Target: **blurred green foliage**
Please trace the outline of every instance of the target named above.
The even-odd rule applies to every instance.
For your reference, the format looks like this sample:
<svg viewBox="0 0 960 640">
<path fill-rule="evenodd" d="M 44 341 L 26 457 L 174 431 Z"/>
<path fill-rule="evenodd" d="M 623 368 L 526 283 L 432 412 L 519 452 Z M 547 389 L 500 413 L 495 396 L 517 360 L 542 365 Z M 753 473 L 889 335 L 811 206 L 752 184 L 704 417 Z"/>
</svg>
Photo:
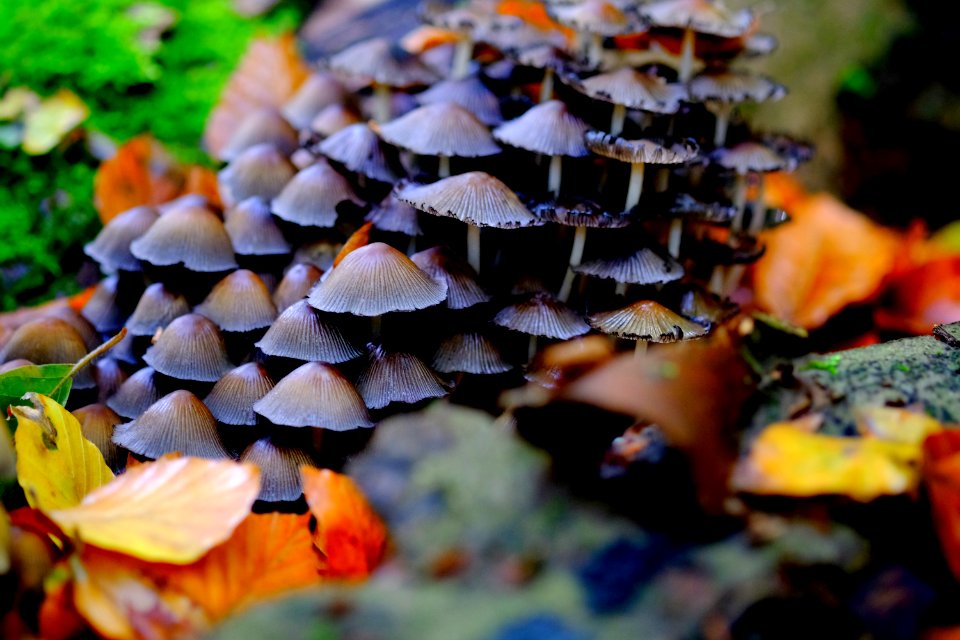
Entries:
<svg viewBox="0 0 960 640">
<path fill-rule="evenodd" d="M 180 160 L 209 163 L 199 145 L 204 123 L 233 67 L 253 37 L 296 28 L 313 0 L 287 0 L 265 16 L 251 20 L 235 13 L 229 0 L 41 0 L 37 2 L 0 2 L 0 95 L 9 87 L 26 86 L 44 97 L 63 87 L 74 92 L 90 107 L 91 114 L 84 127 L 120 142 L 147 131 L 163 142 Z M 94 235 L 99 225 L 92 201 L 92 182 L 98 162 L 81 141 L 71 140 L 46 156 L 31 157 L 17 147 L 0 152 L 0 291 L 0 308 L 7 309 L 78 289 L 75 274 L 82 261 L 81 246 Z"/>
</svg>

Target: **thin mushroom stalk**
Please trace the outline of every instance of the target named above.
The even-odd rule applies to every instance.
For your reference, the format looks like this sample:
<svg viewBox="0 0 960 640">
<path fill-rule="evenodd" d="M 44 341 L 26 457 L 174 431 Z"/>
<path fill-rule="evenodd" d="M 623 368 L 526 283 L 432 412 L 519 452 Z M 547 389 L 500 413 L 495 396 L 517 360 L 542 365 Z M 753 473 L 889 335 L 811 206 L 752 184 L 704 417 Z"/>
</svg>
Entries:
<svg viewBox="0 0 960 640">
<path fill-rule="evenodd" d="M 695 31 L 689 26 L 685 28 L 682 43 L 680 67 L 679 72 L 679 82 L 684 83 L 689 82 L 693 74 L 693 64 L 695 49 Z"/>
<path fill-rule="evenodd" d="M 623 130 L 626 118 L 626 106 L 621 104 L 614 104 L 611 120 L 610 131 L 609 133 L 615 136 L 620 135 Z"/>
<path fill-rule="evenodd" d="M 541 103 L 551 100 L 553 98 L 555 73 L 552 67 L 547 67 L 544 72 L 544 76 L 542 80 L 540 88 L 539 101 Z"/>
<path fill-rule="evenodd" d="M 714 137 L 714 145 L 719 148 L 724 146 L 726 142 L 729 125 L 733 109 L 733 104 L 720 103 L 714 109 L 714 113 L 716 117 Z"/>
<path fill-rule="evenodd" d="M 766 211 L 764 202 L 765 198 L 765 177 L 761 174 L 759 177 L 756 195 L 751 204 L 752 215 L 748 229 L 748 232 L 751 237 L 757 237 L 763 229 Z"/>
<path fill-rule="evenodd" d="M 638 360 L 642 359 L 648 351 L 648 342 L 644 340 L 637 340 L 634 350 L 634 358 Z"/>
<path fill-rule="evenodd" d="M 625 296 L 627 292 L 628 287 L 628 283 L 624 282 L 617 282 L 615 290 L 615 294 L 619 296 Z"/>
<path fill-rule="evenodd" d="M 682 218 L 674 218 L 671 222 L 668 238 L 668 251 L 671 257 L 678 258 L 680 249 L 683 231 L 683 222 Z"/>
<path fill-rule="evenodd" d="M 371 333 L 374 340 L 380 340 L 382 333 L 382 315 L 376 315 L 371 317 Z"/>
<path fill-rule="evenodd" d="M 438 176 L 442 179 L 450 176 L 451 172 L 450 157 L 445 155 L 441 155 L 437 157 L 439 158 L 438 167 Z"/>
<path fill-rule="evenodd" d="M 381 83 L 375 82 L 373 86 L 374 101 L 373 110 L 374 119 L 378 122 L 384 123 L 391 120 L 392 112 L 392 92 L 390 87 Z"/>
<path fill-rule="evenodd" d="M 573 269 L 581 264 L 586 240 L 586 227 L 580 226 L 575 228 L 575 233 L 568 266 L 558 297 L 563 302 L 567 302 L 571 293 L 576 274 Z"/>
<path fill-rule="evenodd" d="M 731 232 L 740 232 L 743 227 L 743 220 L 745 212 L 747 193 L 747 174 L 743 173 L 737 173 L 734 189 L 734 204 L 736 208 L 736 213 L 731 226 Z"/>
<path fill-rule="evenodd" d="M 645 163 L 632 163 L 626 199 L 625 211 L 629 211 L 638 204 L 642 192 L 645 169 Z"/>
<path fill-rule="evenodd" d="M 559 198 L 562 173 L 562 155 L 553 155 L 550 159 L 548 182 L 548 190 L 555 198 Z"/>
<path fill-rule="evenodd" d="M 596 33 L 588 34 L 586 48 L 586 54 L 587 62 L 590 67 L 595 67 L 599 66 L 602 60 L 603 52 L 603 35 Z"/>
<path fill-rule="evenodd" d="M 537 353 L 538 347 L 538 337 L 532 334 L 529 336 L 528 349 L 528 362 L 532 362 Z"/>
<path fill-rule="evenodd" d="M 451 73 L 451 79 L 458 80 L 465 78 L 469 73 L 469 64 L 472 59 L 474 46 L 474 41 L 469 35 L 461 35 L 457 42 L 454 55 Z"/>
<path fill-rule="evenodd" d="M 468 225 L 467 236 L 468 262 L 477 274 L 480 275 L 481 259 L 481 234 L 480 227 L 475 225 Z"/>
</svg>

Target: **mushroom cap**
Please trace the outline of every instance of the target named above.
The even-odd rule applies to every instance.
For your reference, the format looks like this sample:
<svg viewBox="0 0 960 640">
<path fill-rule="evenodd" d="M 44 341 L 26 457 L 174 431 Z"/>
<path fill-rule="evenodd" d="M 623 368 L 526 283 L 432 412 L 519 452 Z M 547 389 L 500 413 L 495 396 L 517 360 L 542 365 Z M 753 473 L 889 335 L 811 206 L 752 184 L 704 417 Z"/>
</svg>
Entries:
<svg viewBox="0 0 960 640">
<path fill-rule="evenodd" d="M 229 162 L 234 160 L 244 151 L 256 145 L 263 144 L 270 144 L 274 146 L 285 155 L 292 153 L 298 146 L 298 136 L 297 132 L 276 109 L 269 107 L 262 107 L 245 116 L 218 155 L 218 159 Z"/>
<path fill-rule="evenodd" d="M 84 343 L 88 350 L 92 350 L 100 346 L 102 340 L 98 332 L 91 322 L 71 307 L 66 305 L 52 305 L 48 308 L 43 310 L 42 317 L 48 317 L 59 318 L 74 327 L 80 335 Z"/>
<path fill-rule="evenodd" d="M 639 11 L 654 26 L 659 27 L 684 29 L 689 28 L 700 33 L 730 38 L 744 35 L 753 24 L 753 13 L 748 9 L 733 11 L 726 8 L 721 0 L 659 0 L 639 6 Z"/>
<path fill-rule="evenodd" d="M 337 206 L 344 202 L 349 201 L 359 205 L 361 202 L 354 193 L 347 180 L 333 169 L 327 162 L 323 161 L 314 164 L 298 172 L 271 204 L 273 214 L 282 219 L 302 226 L 321 227 L 331 227 L 335 225 L 338 213 Z"/>
<path fill-rule="evenodd" d="M 323 272 L 316 266 L 306 263 L 295 263 L 288 268 L 273 294 L 273 300 L 279 313 L 283 313 L 286 309 L 296 302 L 305 298 L 314 285 L 320 280 Z"/>
<path fill-rule="evenodd" d="M 708 69 L 693 77 L 688 86 L 691 99 L 702 101 L 712 101 L 725 103 L 762 102 L 779 100 L 786 95 L 786 87 L 763 75 L 725 69 Z"/>
<path fill-rule="evenodd" d="M 418 219 L 418 213 L 415 208 L 397 199 L 392 191 L 386 198 L 373 208 L 365 217 L 365 221 L 372 222 L 375 228 L 384 231 L 401 233 L 410 236 L 417 236 L 422 234 Z"/>
<path fill-rule="evenodd" d="M 326 107 L 319 111 L 316 115 L 310 122 L 309 129 L 323 136 L 329 136 L 350 125 L 360 122 L 360 116 L 354 109 L 346 105 L 334 104 Z"/>
<path fill-rule="evenodd" d="M 652 194 L 648 200 L 646 206 L 654 215 L 659 215 L 663 217 L 683 217 L 710 224 L 728 224 L 736 216 L 737 208 L 728 202 L 702 202 L 692 195 L 687 193 L 672 193 L 666 192 L 662 194 Z"/>
<path fill-rule="evenodd" d="M 389 312 L 418 310 L 438 304 L 446 299 L 446 284 L 435 280 L 422 270 L 407 256 L 385 243 L 375 242 L 351 251 L 311 292 L 308 299 L 311 306 L 319 310 L 336 313 L 349 313 L 362 316 L 378 316 Z"/>
<path fill-rule="evenodd" d="M 579 199 L 570 201 L 552 201 L 535 204 L 533 210 L 538 219 L 544 222 L 550 222 L 566 226 L 610 229 L 628 227 L 633 221 L 628 212 L 612 212 L 593 201 Z"/>
<path fill-rule="evenodd" d="M 290 358 L 303 361 L 319 361 L 337 363 L 354 359 L 363 353 L 360 349 L 351 344 L 335 324 L 327 321 L 305 300 L 300 300 L 290 305 L 274 322 L 256 346 L 266 355 Z"/>
<path fill-rule="evenodd" d="M 615 4 L 606 0 L 585 0 L 570 4 L 548 4 L 548 11 L 555 20 L 564 26 L 579 32 L 599 35 L 609 37 L 631 33 L 635 33 L 645 30 L 642 22 L 622 10 Z"/>
<path fill-rule="evenodd" d="M 131 242 L 145 233 L 160 216 L 154 208 L 145 206 L 138 206 L 117 215 L 106 224 L 93 241 L 85 245 L 84 252 L 99 263 L 104 272 L 110 273 L 120 270 L 135 272 L 142 270 L 140 262 L 130 251 Z"/>
<path fill-rule="evenodd" d="M 549 100 L 533 107 L 519 117 L 501 125 L 494 130 L 492 136 L 499 142 L 540 154 L 579 157 L 588 155 L 588 151 L 584 143 L 584 135 L 589 127 L 586 123 L 570 113 L 563 102 L 556 100 Z"/>
<path fill-rule="evenodd" d="M 428 398 L 444 397 L 448 392 L 442 380 L 416 356 L 409 353 L 387 352 L 381 347 L 371 345 L 369 349 L 369 362 L 367 368 L 358 376 L 357 389 L 369 409 L 379 409 L 396 402 L 412 404 Z"/>
<path fill-rule="evenodd" d="M 566 52 L 559 48 L 550 44 L 541 44 L 513 51 L 509 55 L 520 65 L 540 69 L 545 69 L 550 68 L 557 69 L 572 61 L 570 57 Z"/>
<path fill-rule="evenodd" d="M 114 443 L 140 455 L 155 459 L 169 453 L 179 452 L 183 455 L 214 459 L 230 457 L 223 445 L 218 434 L 214 417 L 203 403 L 191 392 L 184 390 L 176 390 L 158 400 L 131 422 L 116 426 L 113 438 Z"/>
<path fill-rule="evenodd" d="M 196 272 L 217 272 L 237 268 L 232 244 L 221 219 L 208 209 L 202 207 L 184 206 L 172 210 L 161 216 L 146 233 L 131 243 L 132 254 L 153 266 L 168 266 L 182 263 L 186 269 Z"/>
<path fill-rule="evenodd" d="M 729 319 L 739 311 L 739 305 L 728 299 L 722 299 L 717 295 L 696 287 L 692 287 L 683 293 L 680 299 L 680 314 L 700 324 L 707 326 Z"/>
<path fill-rule="evenodd" d="M 589 332 L 590 327 L 579 314 L 549 294 L 541 292 L 523 301 L 506 307 L 495 315 L 493 323 L 525 334 L 566 340 Z"/>
<path fill-rule="evenodd" d="M 631 254 L 611 259 L 604 259 L 587 262 L 573 268 L 576 272 L 587 275 L 614 280 L 623 283 L 644 285 L 655 284 L 662 284 L 680 279 L 684 274 L 684 267 L 671 257 L 659 253 L 648 247 L 644 247 Z"/>
<path fill-rule="evenodd" d="M 287 502 L 297 500 L 303 494 L 300 467 L 304 465 L 315 466 L 315 463 L 307 453 L 298 448 L 276 444 L 271 437 L 264 437 L 250 444 L 240 456 L 240 462 L 255 464 L 260 470 L 260 491 L 257 499 L 266 502 Z"/>
<path fill-rule="evenodd" d="M 592 326 L 601 332 L 628 339 L 662 343 L 666 343 L 703 337 L 708 333 L 707 328 L 684 318 L 654 301 L 642 300 L 631 304 L 623 308 L 591 315 L 588 319 Z"/>
<path fill-rule="evenodd" d="M 176 318 L 161 332 L 154 345 L 147 350 L 143 360 L 158 372 L 179 380 L 214 382 L 233 367 L 227 356 L 224 341 L 217 327 L 210 319 L 195 313 L 191 313 Z"/>
<path fill-rule="evenodd" d="M 83 358 L 88 352 L 82 337 L 71 324 L 59 318 L 51 317 L 44 317 L 33 320 L 22 325 L 15 330 L 0 350 L 0 362 L 23 359 L 38 365 L 51 364 L 72 364 Z M 88 368 L 83 368 L 73 377 L 73 389 L 89 389 L 97 386 Z"/>
<path fill-rule="evenodd" d="M 322 109 L 333 104 L 341 104 L 347 99 L 348 94 L 344 87 L 332 74 L 325 72 L 312 74 L 305 80 L 291 98 L 281 106 L 281 113 L 292 126 L 298 129 L 302 129 L 308 127 L 311 121 Z"/>
<path fill-rule="evenodd" d="M 500 352 L 490 339 L 482 334 L 473 332 L 453 335 L 442 342 L 435 353 L 432 362 L 432 366 L 435 370 L 445 373 L 465 373 L 485 375 L 499 374 L 510 370 L 514 367 L 504 360 Z"/>
<path fill-rule="evenodd" d="M 665 165 L 686 163 L 696 158 L 700 148 L 693 139 L 677 140 L 661 140 L 647 139 L 631 140 L 598 131 L 591 131 L 586 134 L 585 139 L 586 145 L 592 152 L 605 157 L 628 163 L 639 163 Z"/>
<path fill-rule="evenodd" d="M 270 326 L 277 316 L 277 311 L 268 288 L 261 278 L 254 272 L 244 269 L 238 269 L 224 278 L 215 285 L 201 304 L 197 305 L 195 311 L 210 319 L 223 331 L 240 332 L 252 331 Z"/>
<path fill-rule="evenodd" d="M 123 418 L 133 419 L 143 413 L 146 409 L 160 398 L 160 394 L 155 382 L 155 370 L 150 367 L 144 367 L 134 373 L 124 381 L 116 393 L 106 400 L 106 405 Z"/>
<path fill-rule="evenodd" d="M 91 372 L 98 388 L 98 402 L 103 402 L 109 397 L 115 394 L 124 381 L 130 376 L 121 365 L 119 360 L 111 356 L 98 358 L 91 366 Z"/>
<path fill-rule="evenodd" d="M 471 267 L 447 248 L 438 246 L 416 253 L 410 257 L 413 262 L 431 277 L 444 283 L 447 288 L 446 306 L 451 309 L 464 309 L 484 302 L 488 302 L 491 298 L 483 289 L 477 281 L 477 276 Z"/>
<path fill-rule="evenodd" d="M 272 216 L 268 202 L 260 196 L 253 196 L 242 201 L 234 207 L 225 212 L 225 228 L 230 238 L 236 254 L 244 256 L 263 256 L 290 254 L 291 248 Z"/>
<path fill-rule="evenodd" d="M 396 151 L 385 146 L 375 132 L 365 122 L 347 126 L 329 136 L 316 149 L 330 159 L 340 163 L 349 170 L 379 181 L 392 183 L 398 179 L 391 166 Z"/>
<path fill-rule="evenodd" d="M 252 362 L 240 366 L 226 373 L 215 385 L 205 398 L 204 403 L 219 423 L 231 425 L 256 425 L 257 417 L 253 410 L 252 404 L 260 399 L 274 387 L 274 383 L 263 366 L 258 363 Z"/>
<path fill-rule="evenodd" d="M 114 428 L 122 422 L 122 418 L 104 404 L 90 404 L 72 411 L 75 418 L 79 421 L 82 433 L 85 438 L 94 444 L 103 456 L 108 467 L 117 468 L 121 462 L 121 457 L 117 446 L 112 440 Z"/>
<path fill-rule="evenodd" d="M 502 122 L 499 99 L 491 90 L 486 87 L 475 73 L 460 79 L 448 79 L 433 85 L 424 91 L 413 96 L 421 106 L 445 102 L 451 102 L 459 105 L 471 113 L 481 122 L 486 125 L 496 125 Z"/>
<path fill-rule="evenodd" d="M 512 228 L 537 225 L 539 221 L 522 203 L 512 189 L 498 179 L 487 173 L 477 171 L 452 176 L 430 184 L 400 183 L 395 190 L 398 199 L 432 215 L 452 217 L 471 225 Z"/>
<path fill-rule="evenodd" d="M 231 206 L 253 196 L 259 196 L 267 200 L 275 198 L 293 177 L 296 170 L 285 155 L 271 144 L 259 144 L 246 149 L 217 174 L 220 193 L 225 203 Z"/>
<path fill-rule="evenodd" d="M 166 288 L 163 283 L 154 283 L 146 288 L 133 312 L 126 321 L 126 326 L 130 334 L 134 336 L 151 336 L 175 319 L 190 312 L 190 307 L 187 301 L 181 294 L 173 292 Z"/>
<path fill-rule="evenodd" d="M 638 71 L 626 67 L 617 70 L 600 74 L 581 80 L 573 76 L 564 76 L 565 80 L 580 92 L 594 99 L 661 114 L 675 114 L 679 109 L 681 102 L 687 99 L 687 92 L 684 86 L 678 83 L 668 83 L 665 78 L 650 73 Z"/>
<path fill-rule="evenodd" d="M 742 175 L 752 172 L 769 172 L 793 169 L 796 163 L 790 159 L 782 156 L 768 146 L 757 142 L 746 141 L 729 148 L 717 149 L 712 155 L 712 159 L 721 166 Z"/>
<path fill-rule="evenodd" d="M 335 431 L 345 431 L 357 428 L 373 426 L 363 401 L 356 389 L 335 367 L 323 363 L 309 362 L 296 369 L 278 382 L 274 388 L 253 405 L 254 411 L 277 425 L 296 427 L 319 427 Z"/>
<path fill-rule="evenodd" d="M 448 101 L 428 104 L 415 109 L 396 119 L 378 126 L 380 135 L 387 142 L 422 155 L 456 157 L 477 157 L 493 155 L 500 152 L 500 148 L 494 141 L 487 127 L 469 111 L 455 102 Z"/>
<path fill-rule="evenodd" d="M 103 333 L 114 333 L 124 326 L 125 313 L 118 307 L 118 288 L 119 280 L 118 276 L 110 276 L 97 284 L 91 296 L 84 305 L 80 312 L 81 316 L 91 324 L 96 331 Z"/>
<path fill-rule="evenodd" d="M 397 88 L 405 88 L 418 85 L 427 85 L 437 80 L 436 74 L 416 57 L 384 38 L 372 38 L 353 45 L 332 56 L 328 61 L 329 68 L 335 72 L 352 77 L 358 77 L 377 84 Z"/>
</svg>

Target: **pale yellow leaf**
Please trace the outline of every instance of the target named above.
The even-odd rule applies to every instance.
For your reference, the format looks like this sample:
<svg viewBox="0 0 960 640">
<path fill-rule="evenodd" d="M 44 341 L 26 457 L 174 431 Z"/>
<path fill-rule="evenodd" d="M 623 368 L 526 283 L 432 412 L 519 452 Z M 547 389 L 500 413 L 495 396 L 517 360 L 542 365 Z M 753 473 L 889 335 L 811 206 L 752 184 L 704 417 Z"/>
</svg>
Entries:
<svg viewBox="0 0 960 640">
<path fill-rule="evenodd" d="M 25 113 L 36 107 L 40 100 L 36 93 L 25 87 L 12 87 L 0 99 L 0 120 L 6 121 L 10 120 L 14 120 L 20 117 Z"/>
<path fill-rule="evenodd" d="M 70 90 L 62 89 L 55 94 L 45 99 L 34 109 L 27 112 L 24 120 L 25 128 L 22 146 L 25 152 L 32 155 L 41 155 L 50 151 L 71 131 L 82 123 L 89 116 L 89 108 Z"/>
</svg>

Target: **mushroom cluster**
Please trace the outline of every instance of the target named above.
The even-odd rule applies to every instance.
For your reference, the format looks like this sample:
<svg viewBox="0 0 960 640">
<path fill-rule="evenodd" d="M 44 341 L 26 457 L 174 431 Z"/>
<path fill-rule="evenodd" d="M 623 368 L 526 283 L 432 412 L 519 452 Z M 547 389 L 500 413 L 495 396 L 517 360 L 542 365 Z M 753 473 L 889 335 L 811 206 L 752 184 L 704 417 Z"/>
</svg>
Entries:
<svg viewBox="0 0 960 640">
<path fill-rule="evenodd" d="M 82 414 L 113 465 L 123 465 L 123 450 L 152 459 L 173 451 L 208 457 L 237 456 L 263 469 L 263 501 L 298 499 L 300 464 L 336 464 L 362 444 L 379 418 L 454 392 L 463 403 L 483 404 L 484 393 L 519 383 L 525 366 L 543 344 L 598 332 L 639 346 L 703 337 L 733 307 L 728 300 L 747 264 L 762 253 L 757 234 L 786 217 L 763 206 L 763 175 L 794 167 L 809 150 L 783 136 L 757 136 L 737 114 L 738 104 L 780 99 L 785 88 L 745 69 L 750 59 L 774 48 L 749 10 L 729 11 L 717 0 L 595 0 L 513 3 L 477 0 L 459 7 L 426 5 L 421 12 L 430 29 L 394 43 L 379 38 L 361 42 L 319 63 L 314 74 L 282 109 L 258 111 L 241 124 L 219 157 L 228 162 L 218 175 L 223 211 L 198 196 L 186 196 L 155 209 L 140 206 L 113 219 L 86 249 L 107 276 L 80 315 L 47 318 L 22 327 L 3 348 L 0 360 L 71 361 L 85 353 L 99 336 L 127 327 L 128 337 L 74 386 L 93 389 L 100 405 Z"/>
</svg>

